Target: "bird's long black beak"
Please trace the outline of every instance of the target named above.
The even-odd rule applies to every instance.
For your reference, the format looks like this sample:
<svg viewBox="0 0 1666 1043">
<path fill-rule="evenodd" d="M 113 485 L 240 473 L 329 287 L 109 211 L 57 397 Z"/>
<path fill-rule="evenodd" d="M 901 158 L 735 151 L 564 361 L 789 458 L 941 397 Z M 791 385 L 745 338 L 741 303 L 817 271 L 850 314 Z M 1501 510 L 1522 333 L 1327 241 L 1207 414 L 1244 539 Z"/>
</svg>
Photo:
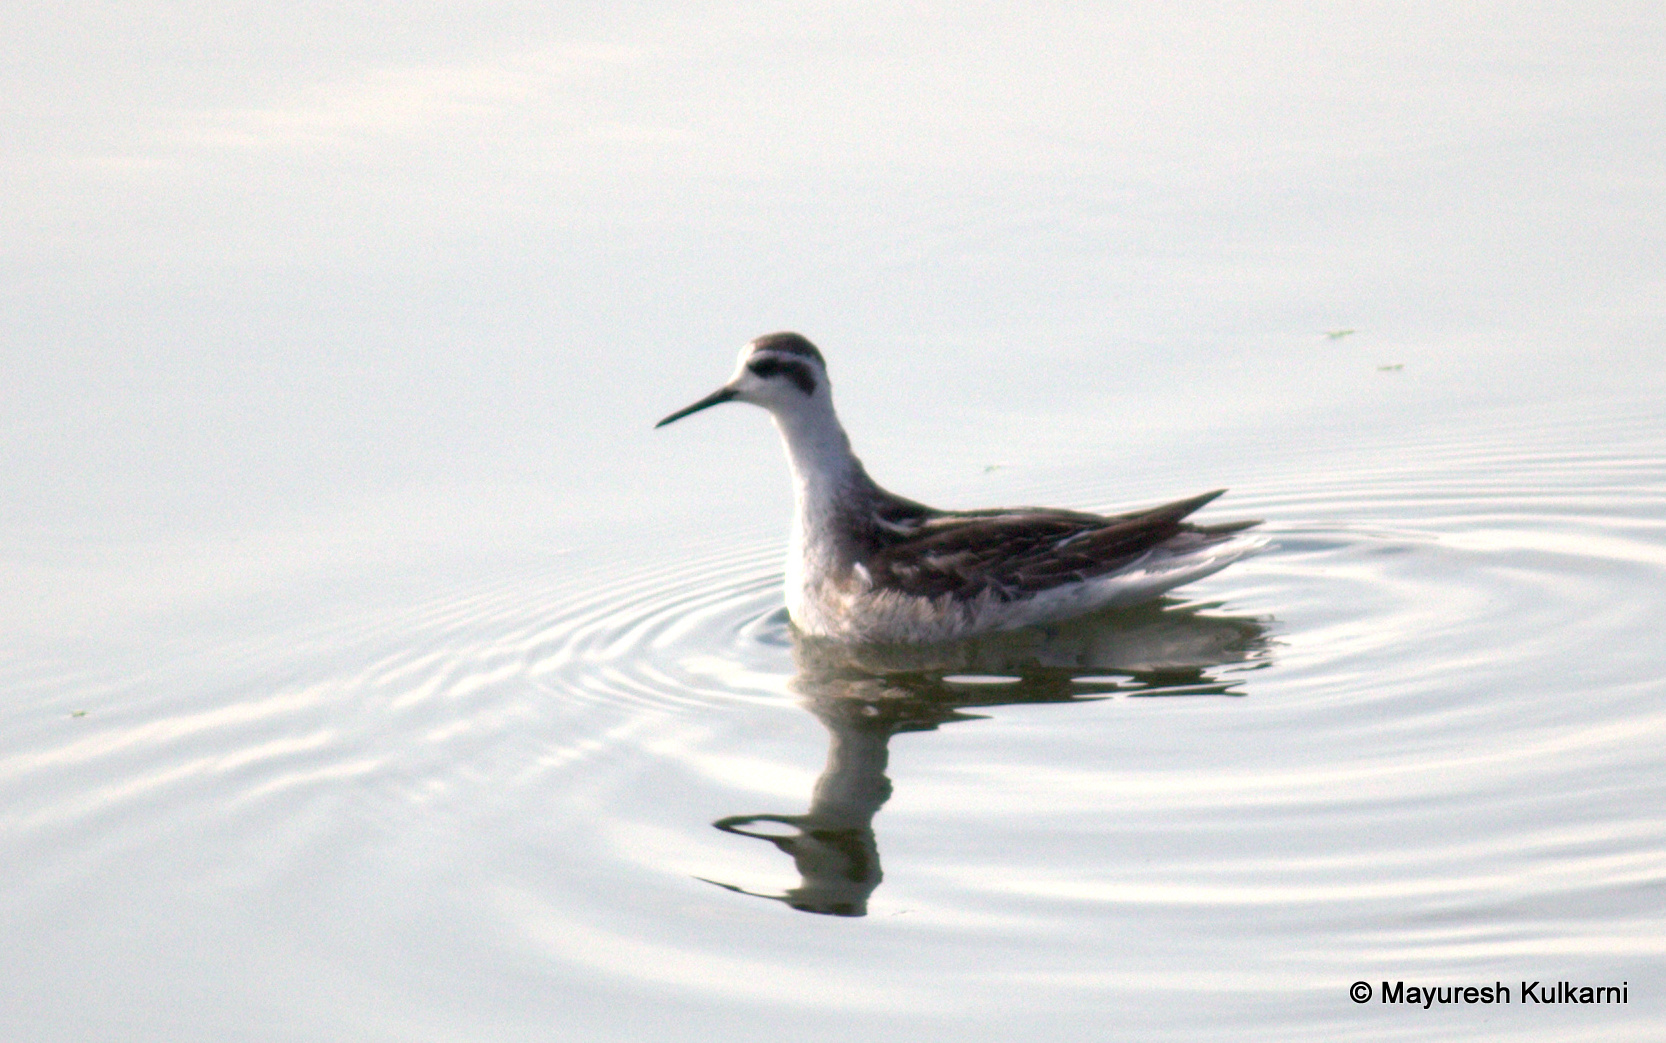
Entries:
<svg viewBox="0 0 1666 1043">
<path fill-rule="evenodd" d="M 772 895 L 751 891 L 732 884 L 728 884 L 702 877 L 694 877 L 694 878 L 733 892 L 785 902 L 789 901 L 787 895 Z"/>
<path fill-rule="evenodd" d="M 699 411 L 728 401 L 734 398 L 737 393 L 733 388 L 723 387 L 702 399 L 686 407 L 671 414 L 660 421 L 655 425 L 656 429 Z"/>
</svg>

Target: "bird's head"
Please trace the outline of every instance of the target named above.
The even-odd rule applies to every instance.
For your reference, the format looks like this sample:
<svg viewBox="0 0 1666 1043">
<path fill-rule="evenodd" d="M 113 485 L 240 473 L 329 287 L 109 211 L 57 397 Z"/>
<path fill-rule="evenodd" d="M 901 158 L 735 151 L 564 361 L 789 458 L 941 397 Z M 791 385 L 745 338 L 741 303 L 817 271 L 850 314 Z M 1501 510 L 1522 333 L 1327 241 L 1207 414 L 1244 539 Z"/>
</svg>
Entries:
<svg viewBox="0 0 1666 1043">
<path fill-rule="evenodd" d="M 830 395 L 825 363 L 819 351 L 808 339 L 797 333 L 781 332 L 758 337 L 747 344 L 740 353 L 736 370 L 728 382 L 708 396 L 664 418 L 655 427 L 661 427 L 708 407 L 731 401 L 750 402 L 779 415 L 800 412 L 815 403 L 825 403 Z"/>
</svg>

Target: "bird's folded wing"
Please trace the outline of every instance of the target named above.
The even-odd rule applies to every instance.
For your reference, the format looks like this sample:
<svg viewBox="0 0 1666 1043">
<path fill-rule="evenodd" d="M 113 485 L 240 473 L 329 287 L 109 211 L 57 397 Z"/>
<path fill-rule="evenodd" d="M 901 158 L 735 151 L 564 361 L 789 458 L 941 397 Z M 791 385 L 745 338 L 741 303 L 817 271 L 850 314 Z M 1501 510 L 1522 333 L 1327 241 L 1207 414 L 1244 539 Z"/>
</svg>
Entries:
<svg viewBox="0 0 1666 1043">
<path fill-rule="evenodd" d="M 941 515 L 923 524 L 914 535 L 875 552 L 865 564 L 876 585 L 915 596 L 971 598 L 987 592 L 1003 600 L 1021 598 L 1064 583 L 1090 578 L 1121 567 L 1189 527 L 1182 519 L 1219 495 L 1218 491 L 1149 509 L 1110 517 L 1047 509 L 1022 509 Z"/>
</svg>

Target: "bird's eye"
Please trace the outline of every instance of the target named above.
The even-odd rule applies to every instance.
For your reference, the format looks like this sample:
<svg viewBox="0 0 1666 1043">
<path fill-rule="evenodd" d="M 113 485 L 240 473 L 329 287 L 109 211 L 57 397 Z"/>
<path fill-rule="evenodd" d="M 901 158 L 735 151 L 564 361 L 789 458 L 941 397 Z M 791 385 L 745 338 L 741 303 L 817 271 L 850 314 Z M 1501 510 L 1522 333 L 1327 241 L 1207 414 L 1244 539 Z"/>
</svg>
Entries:
<svg viewBox="0 0 1666 1043">
<path fill-rule="evenodd" d="M 766 357 L 751 360 L 747 364 L 748 370 L 758 377 L 766 379 L 775 375 L 781 371 L 781 363 L 774 358 Z"/>
</svg>

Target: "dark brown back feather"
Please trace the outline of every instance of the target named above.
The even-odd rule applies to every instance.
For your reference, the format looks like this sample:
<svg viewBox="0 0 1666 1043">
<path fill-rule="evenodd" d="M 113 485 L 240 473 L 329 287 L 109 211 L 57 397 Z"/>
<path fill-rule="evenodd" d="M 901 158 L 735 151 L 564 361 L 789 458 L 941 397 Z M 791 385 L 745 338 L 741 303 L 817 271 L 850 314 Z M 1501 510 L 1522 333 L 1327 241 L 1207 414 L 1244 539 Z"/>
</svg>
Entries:
<svg viewBox="0 0 1666 1043">
<path fill-rule="evenodd" d="M 1250 522 L 1201 527 L 1182 520 L 1224 492 L 1219 490 L 1145 510 L 1112 516 L 1039 508 L 941 513 L 908 501 L 899 502 L 897 514 L 911 524 L 907 532 L 876 531 L 863 563 L 878 586 L 918 596 L 969 598 L 987 592 L 1002 600 L 1014 600 L 1068 582 L 1092 578 L 1114 570 L 1183 533 L 1197 534 L 1199 547 L 1256 523 Z"/>
</svg>

